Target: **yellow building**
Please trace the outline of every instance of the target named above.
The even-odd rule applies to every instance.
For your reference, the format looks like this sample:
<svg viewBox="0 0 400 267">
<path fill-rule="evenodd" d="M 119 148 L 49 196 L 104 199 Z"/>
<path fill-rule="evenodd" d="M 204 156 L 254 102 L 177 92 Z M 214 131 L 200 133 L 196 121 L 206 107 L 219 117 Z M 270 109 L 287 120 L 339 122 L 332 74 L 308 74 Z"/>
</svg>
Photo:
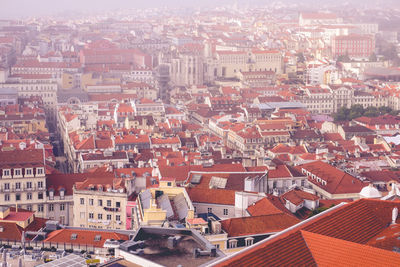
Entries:
<svg viewBox="0 0 400 267">
<path fill-rule="evenodd" d="M 161 180 L 157 187 L 150 188 L 141 192 L 138 197 L 138 208 L 134 211 L 135 225 L 140 226 L 148 225 L 155 226 L 162 226 L 167 221 L 183 221 L 194 218 L 194 208 L 185 188 L 176 186 L 175 181 L 170 179 Z"/>
</svg>

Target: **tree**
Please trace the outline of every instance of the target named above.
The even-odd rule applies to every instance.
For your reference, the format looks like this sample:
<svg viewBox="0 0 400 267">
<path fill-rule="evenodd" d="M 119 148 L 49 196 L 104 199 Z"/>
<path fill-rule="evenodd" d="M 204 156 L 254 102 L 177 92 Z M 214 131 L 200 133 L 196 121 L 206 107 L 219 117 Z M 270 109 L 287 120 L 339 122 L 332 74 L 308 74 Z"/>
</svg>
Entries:
<svg viewBox="0 0 400 267">
<path fill-rule="evenodd" d="M 335 121 L 349 121 L 362 116 L 371 117 L 376 117 L 381 115 L 390 114 L 396 116 L 398 115 L 399 111 L 395 111 L 393 110 L 389 107 L 381 107 L 377 108 L 372 106 L 370 106 L 364 109 L 362 105 L 358 104 L 351 106 L 351 108 L 349 109 L 345 107 L 342 107 L 333 116 Z"/>
<path fill-rule="evenodd" d="M 376 62 L 377 61 L 377 57 L 375 53 L 372 53 L 369 58 L 369 61 L 372 62 Z"/>
<path fill-rule="evenodd" d="M 378 109 L 377 108 L 373 106 L 369 106 L 364 112 L 364 116 L 369 117 L 375 117 L 379 115 L 380 114 Z"/>
<path fill-rule="evenodd" d="M 347 52 L 345 53 L 347 54 L 338 56 L 337 61 L 338 62 L 350 62 L 351 60 Z"/>
<path fill-rule="evenodd" d="M 305 62 L 305 58 L 303 53 L 301 52 L 300 52 L 296 54 L 297 58 L 297 61 L 301 63 L 304 63 Z"/>
</svg>

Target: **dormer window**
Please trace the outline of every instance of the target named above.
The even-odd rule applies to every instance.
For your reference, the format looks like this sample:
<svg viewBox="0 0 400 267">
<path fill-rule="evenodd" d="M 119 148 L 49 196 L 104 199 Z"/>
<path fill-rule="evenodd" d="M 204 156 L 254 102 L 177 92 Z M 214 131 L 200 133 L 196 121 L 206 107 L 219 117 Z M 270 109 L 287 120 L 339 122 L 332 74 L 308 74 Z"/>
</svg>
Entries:
<svg viewBox="0 0 400 267">
<path fill-rule="evenodd" d="M 245 238 L 245 240 L 246 246 L 250 246 L 253 245 L 254 239 L 255 238 L 249 237 L 247 238 Z"/>
<path fill-rule="evenodd" d="M 14 176 L 22 176 L 22 170 L 20 169 L 14 169 Z"/>
<path fill-rule="evenodd" d="M 33 175 L 33 171 L 32 168 L 26 168 L 25 171 L 25 176 L 29 176 L 28 177 Z"/>
<path fill-rule="evenodd" d="M 60 193 L 60 199 L 64 199 L 65 191 L 66 190 L 62 188 L 59 193 Z"/>
<path fill-rule="evenodd" d="M 49 194 L 49 199 L 52 200 L 54 199 L 54 190 L 52 189 L 50 189 Z"/>
<path fill-rule="evenodd" d="M 11 172 L 10 169 L 3 169 L 3 177 L 10 177 L 11 176 Z"/>
<path fill-rule="evenodd" d="M 44 174 L 44 170 L 43 167 L 39 167 L 41 168 L 37 168 L 36 171 L 37 176 L 42 176 Z"/>
<path fill-rule="evenodd" d="M 228 241 L 229 247 L 230 248 L 236 248 L 237 246 L 237 240 L 235 239 L 231 239 Z"/>
</svg>

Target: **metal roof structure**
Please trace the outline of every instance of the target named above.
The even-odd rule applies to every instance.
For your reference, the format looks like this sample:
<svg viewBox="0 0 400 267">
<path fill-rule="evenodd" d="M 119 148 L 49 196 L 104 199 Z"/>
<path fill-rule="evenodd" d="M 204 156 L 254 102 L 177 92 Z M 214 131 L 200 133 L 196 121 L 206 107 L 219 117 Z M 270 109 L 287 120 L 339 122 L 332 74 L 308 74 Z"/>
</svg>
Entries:
<svg viewBox="0 0 400 267">
<path fill-rule="evenodd" d="M 66 256 L 47 263 L 42 264 L 37 266 L 38 267 L 85 267 L 87 266 L 86 259 L 80 256 L 74 254 L 70 254 Z"/>
</svg>

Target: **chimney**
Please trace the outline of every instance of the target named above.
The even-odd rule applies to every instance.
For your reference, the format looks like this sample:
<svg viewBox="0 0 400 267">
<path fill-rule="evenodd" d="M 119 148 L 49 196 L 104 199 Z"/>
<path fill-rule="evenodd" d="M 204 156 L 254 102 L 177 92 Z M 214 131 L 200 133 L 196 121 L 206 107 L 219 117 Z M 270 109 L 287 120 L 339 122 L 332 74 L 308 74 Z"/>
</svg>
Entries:
<svg viewBox="0 0 400 267">
<path fill-rule="evenodd" d="M 396 220 L 398 216 L 398 209 L 396 206 L 394 209 L 393 207 L 392 214 L 392 224 L 396 224 Z"/>
</svg>

